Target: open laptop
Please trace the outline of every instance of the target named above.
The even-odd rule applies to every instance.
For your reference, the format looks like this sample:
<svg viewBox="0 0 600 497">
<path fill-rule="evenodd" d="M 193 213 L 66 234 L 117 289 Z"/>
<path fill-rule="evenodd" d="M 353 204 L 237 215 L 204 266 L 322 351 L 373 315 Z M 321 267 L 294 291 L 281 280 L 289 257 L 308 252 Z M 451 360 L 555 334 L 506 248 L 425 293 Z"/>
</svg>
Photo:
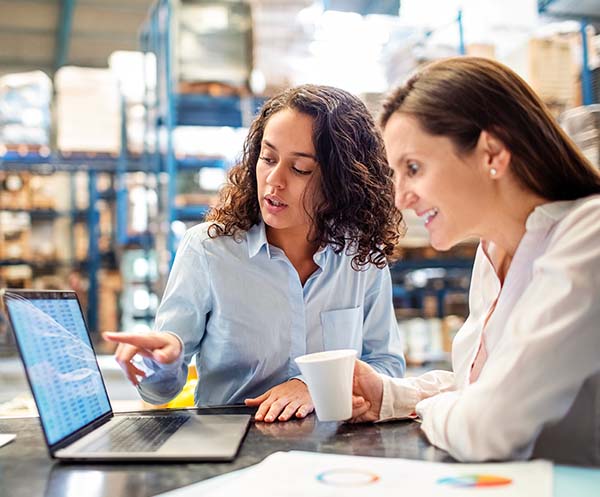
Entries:
<svg viewBox="0 0 600 497">
<path fill-rule="evenodd" d="M 73 291 L 49 291 L 5 290 L 2 295 L 19 351 L 37 407 L 50 456 L 61 460 L 80 461 L 178 460 L 197 461 L 229 461 L 234 459 L 249 426 L 250 418 L 249 414 L 199 414 L 192 410 L 166 412 L 136 416 L 114 416 L 78 299 Z"/>
</svg>

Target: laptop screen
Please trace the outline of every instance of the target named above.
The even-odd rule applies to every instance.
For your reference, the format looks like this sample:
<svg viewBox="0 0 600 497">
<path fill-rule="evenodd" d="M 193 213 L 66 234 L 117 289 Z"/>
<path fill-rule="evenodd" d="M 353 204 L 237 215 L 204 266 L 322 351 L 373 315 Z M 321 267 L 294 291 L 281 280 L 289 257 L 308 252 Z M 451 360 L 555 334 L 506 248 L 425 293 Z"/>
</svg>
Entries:
<svg viewBox="0 0 600 497">
<path fill-rule="evenodd" d="M 13 292 L 6 290 L 4 299 L 30 383 L 47 440 L 51 446 L 112 410 L 77 298 L 73 292 Z"/>
</svg>

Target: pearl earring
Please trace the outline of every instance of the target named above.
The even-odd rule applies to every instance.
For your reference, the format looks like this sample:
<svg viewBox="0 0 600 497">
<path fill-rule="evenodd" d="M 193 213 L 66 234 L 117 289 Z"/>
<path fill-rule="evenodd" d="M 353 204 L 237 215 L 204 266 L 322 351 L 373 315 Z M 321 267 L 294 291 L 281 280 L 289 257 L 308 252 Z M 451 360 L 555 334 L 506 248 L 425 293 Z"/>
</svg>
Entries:
<svg viewBox="0 0 600 497">
<path fill-rule="evenodd" d="M 495 177 L 497 173 L 497 169 L 493 168 L 491 168 L 490 171 L 490 175 L 493 177 Z"/>
</svg>

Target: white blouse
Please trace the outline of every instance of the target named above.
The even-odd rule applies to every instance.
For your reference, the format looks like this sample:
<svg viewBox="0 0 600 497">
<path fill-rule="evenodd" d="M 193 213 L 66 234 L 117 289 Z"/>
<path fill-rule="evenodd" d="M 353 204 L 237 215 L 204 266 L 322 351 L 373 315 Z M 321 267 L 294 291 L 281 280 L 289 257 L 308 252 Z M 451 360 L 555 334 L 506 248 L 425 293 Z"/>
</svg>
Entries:
<svg viewBox="0 0 600 497">
<path fill-rule="evenodd" d="M 415 412 L 422 420 L 421 426 L 431 443 L 447 451 L 458 460 L 523 459 L 532 455 L 590 464 L 600 464 L 600 194 L 573 201 L 553 202 L 537 207 L 527 219 L 526 228 L 502 286 L 493 266 L 495 246 L 481 242 L 475 260 L 469 297 L 470 315 L 455 337 L 452 354 L 453 372 L 433 371 L 416 378 L 393 379 L 383 375 L 384 385 L 380 420 L 409 417 Z M 470 374 L 481 341 L 486 317 L 496 298 L 496 307 L 485 325 L 485 345 L 487 358 L 477 380 L 470 384 Z"/>
</svg>

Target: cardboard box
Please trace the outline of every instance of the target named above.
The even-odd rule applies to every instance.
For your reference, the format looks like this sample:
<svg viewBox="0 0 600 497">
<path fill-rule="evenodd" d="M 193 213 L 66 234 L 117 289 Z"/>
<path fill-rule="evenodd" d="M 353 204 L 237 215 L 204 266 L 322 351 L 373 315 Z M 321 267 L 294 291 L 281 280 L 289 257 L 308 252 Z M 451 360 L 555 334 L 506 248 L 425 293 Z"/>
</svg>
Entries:
<svg viewBox="0 0 600 497">
<path fill-rule="evenodd" d="M 119 297 L 122 285 L 120 273 L 117 271 L 101 270 L 99 274 L 98 311 L 98 331 L 117 331 L 120 329 Z"/>
<path fill-rule="evenodd" d="M 581 61 L 578 55 L 581 49 L 581 44 L 577 33 L 566 35 L 530 39 L 525 46 L 520 47 L 505 58 L 503 61 L 523 77 L 546 104 L 556 117 L 566 109 L 576 106 L 581 99 L 580 80 Z"/>
<path fill-rule="evenodd" d="M 32 285 L 32 270 L 30 266 L 22 264 L 24 265 L 0 266 L 0 280 L 6 287 L 21 288 L 30 288 Z"/>
<path fill-rule="evenodd" d="M 176 82 L 221 82 L 237 87 L 247 86 L 252 68 L 252 24 L 250 7 L 247 3 L 218 0 L 205 1 L 201 3 L 183 0 L 173 1 L 171 18 L 174 42 L 173 53 L 173 68 Z"/>
<path fill-rule="evenodd" d="M 571 44 L 569 40 L 558 38 L 551 38 L 547 39 L 532 39 L 529 43 L 529 79 L 532 86 L 545 102 L 567 103 L 572 99 L 574 75 L 577 71 L 573 58 Z"/>
<path fill-rule="evenodd" d="M 31 175 L 29 173 L 3 172 L 0 171 L 0 209 L 18 209 L 29 210 L 31 207 L 30 184 Z"/>
<path fill-rule="evenodd" d="M 0 260 L 14 261 L 15 260 L 29 260 L 31 257 L 31 243 L 30 239 L 31 233 L 30 217 L 28 213 L 4 211 L 0 213 Z"/>
<path fill-rule="evenodd" d="M 50 178 L 38 175 L 34 175 L 30 181 L 30 201 L 32 209 L 47 210 L 51 210 L 56 208 L 56 198 L 62 195 L 61 193 L 56 191 L 54 187 L 53 182 Z"/>
<path fill-rule="evenodd" d="M 76 261 L 83 261 L 87 259 L 89 243 L 87 228 L 83 223 L 78 223 L 73 226 L 74 257 Z"/>
<path fill-rule="evenodd" d="M 495 50 L 495 46 L 491 44 L 483 43 L 472 43 L 466 45 L 466 55 L 471 56 L 482 57 L 492 59 L 496 58 Z"/>
<path fill-rule="evenodd" d="M 30 236 L 29 232 L 23 231 L 25 232 L 14 233 L 10 235 L 2 237 L 2 241 L 0 243 L 0 260 L 9 261 L 29 261 L 31 257 Z"/>
<path fill-rule="evenodd" d="M 121 145 L 120 135 L 121 119 L 121 103 L 116 76 L 108 69 L 102 69 L 64 66 L 57 71 L 55 77 L 55 86 L 56 90 L 55 107 L 57 135 L 56 139 L 58 149 L 64 152 L 77 152 L 118 153 Z"/>
</svg>

